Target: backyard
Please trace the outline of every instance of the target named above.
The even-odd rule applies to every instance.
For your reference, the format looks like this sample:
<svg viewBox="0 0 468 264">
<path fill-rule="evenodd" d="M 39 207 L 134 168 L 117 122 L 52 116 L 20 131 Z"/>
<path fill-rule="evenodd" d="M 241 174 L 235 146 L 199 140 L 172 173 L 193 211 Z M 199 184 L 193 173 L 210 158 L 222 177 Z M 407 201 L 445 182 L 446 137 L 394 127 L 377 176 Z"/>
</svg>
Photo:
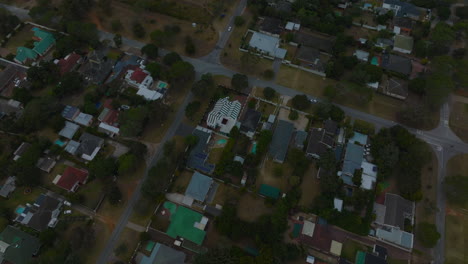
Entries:
<svg viewBox="0 0 468 264">
<path fill-rule="evenodd" d="M 355 258 L 358 251 L 369 252 L 372 250 L 370 248 L 355 241 L 350 239 L 347 239 L 343 245 L 343 247 L 341 257 L 353 262 L 355 261 Z"/>
<path fill-rule="evenodd" d="M 464 264 L 468 263 L 468 254 L 466 250 L 468 243 L 466 239 L 468 236 L 468 212 L 466 206 L 457 206 L 447 202 L 446 219 L 446 227 L 445 225 L 446 233 L 445 242 L 446 264 L 452 264 L 459 263 Z M 447 165 L 447 176 L 450 177 L 456 175 L 460 175 L 468 177 L 468 154 L 456 156 L 450 159 Z"/>
<path fill-rule="evenodd" d="M 262 198 L 252 193 L 245 193 L 240 199 L 238 203 L 237 214 L 240 219 L 245 221 L 254 222 L 262 215 L 271 213 L 273 208 L 267 207 L 265 204 L 265 199 Z"/>
<path fill-rule="evenodd" d="M 289 189 L 288 176 L 291 175 L 292 169 L 290 166 L 273 162 L 273 160 L 266 158 L 261 168 L 260 169 L 260 173 L 257 179 L 256 185 L 260 188 L 260 185 L 265 184 L 278 188 L 283 192 L 287 192 Z"/>
<path fill-rule="evenodd" d="M 28 41 L 32 40 L 33 35 L 34 35 L 32 30 L 33 26 L 29 25 L 25 25 L 21 30 L 9 39 L 5 46 L 5 48 L 9 50 L 10 53 L 15 54 L 16 54 L 17 48 L 21 46 L 24 46 Z"/>
<path fill-rule="evenodd" d="M 320 182 L 317 178 L 317 170 L 315 166 L 310 166 L 308 171 L 305 174 L 302 180 L 301 187 L 302 194 L 301 196 L 301 200 L 299 201 L 299 205 L 305 208 L 310 208 L 316 196 L 317 197 L 320 193 Z"/>
<path fill-rule="evenodd" d="M 437 189 L 438 165 L 437 158 L 432 150 L 431 152 L 432 156 L 432 161 L 422 168 L 421 172 L 421 183 L 423 195 L 424 199 L 416 204 L 416 217 L 419 222 L 424 221 L 431 223 L 435 223 L 435 214 L 437 211 L 437 202 L 436 204 L 437 196 Z"/>
</svg>

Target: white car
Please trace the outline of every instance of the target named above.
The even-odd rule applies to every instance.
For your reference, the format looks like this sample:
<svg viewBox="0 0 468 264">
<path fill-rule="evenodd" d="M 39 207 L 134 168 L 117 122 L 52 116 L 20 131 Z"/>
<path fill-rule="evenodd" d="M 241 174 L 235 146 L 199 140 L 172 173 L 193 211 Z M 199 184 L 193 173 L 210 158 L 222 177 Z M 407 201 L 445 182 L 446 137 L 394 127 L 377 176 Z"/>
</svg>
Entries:
<svg viewBox="0 0 468 264">
<path fill-rule="evenodd" d="M 71 206 L 71 203 L 68 201 L 64 201 L 64 204 L 67 206 Z"/>
<path fill-rule="evenodd" d="M 228 28 L 228 32 L 229 32 L 233 29 L 232 28 L 230 25 Z"/>
<path fill-rule="evenodd" d="M 64 214 L 70 214 L 73 212 L 70 210 L 66 210 L 65 209 Z"/>
</svg>

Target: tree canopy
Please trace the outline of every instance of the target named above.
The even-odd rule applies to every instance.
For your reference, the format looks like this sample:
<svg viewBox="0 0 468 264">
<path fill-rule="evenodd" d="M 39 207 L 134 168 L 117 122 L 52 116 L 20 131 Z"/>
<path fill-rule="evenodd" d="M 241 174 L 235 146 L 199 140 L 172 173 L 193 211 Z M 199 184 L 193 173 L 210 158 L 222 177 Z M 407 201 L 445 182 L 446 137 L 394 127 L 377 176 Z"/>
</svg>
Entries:
<svg viewBox="0 0 468 264">
<path fill-rule="evenodd" d="M 305 95 L 297 95 L 292 98 L 292 106 L 297 109 L 300 110 L 304 110 L 308 108 L 311 104 L 311 103 L 307 96 Z"/>
<path fill-rule="evenodd" d="M 246 75 L 235 73 L 237 74 L 234 74 L 231 80 L 231 84 L 232 88 L 238 91 L 242 91 L 247 88 L 248 88 L 249 84 L 248 82 L 248 78 Z"/>
<path fill-rule="evenodd" d="M 141 50 L 142 54 L 144 54 L 148 56 L 148 58 L 152 59 L 156 59 L 158 56 L 158 47 L 156 45 L 149 43 L 151 44 L 145 44 L 147 45 L 143 46 Z"/>
</svg>

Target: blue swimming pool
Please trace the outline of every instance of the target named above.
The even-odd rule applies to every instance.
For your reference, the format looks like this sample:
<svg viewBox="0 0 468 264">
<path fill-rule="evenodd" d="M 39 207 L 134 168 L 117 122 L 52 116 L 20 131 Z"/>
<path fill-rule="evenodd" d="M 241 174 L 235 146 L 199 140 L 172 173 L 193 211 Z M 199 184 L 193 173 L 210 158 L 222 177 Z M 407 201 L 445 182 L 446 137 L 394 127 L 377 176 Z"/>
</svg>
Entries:
<svg viewBox="0 0 468 264">
<path fill-rule="evenodd" d="M 24 212 L 25 208 L 25 207 L 20 206 L 16 208 L 15 212 L 18 214 L 22 214 Z"/>
<path fill-rule="evenodd" d="M 218 145 L 222 145 L 227 143 L 227 140 L 225 139 L 219 139 L 217 142 Z"/>
<path fill-rule="evenodd" d="M 256 154 L 257 144 L 258 143 L 254 142 L 251 150 L 251 153 Z"/>
<path fill-rule="evenodd" d="M 63 147 L 65 144 L 66 143 L 62 141 L 58 139 L 53 143 L 61 147 Z"/>
</svg>

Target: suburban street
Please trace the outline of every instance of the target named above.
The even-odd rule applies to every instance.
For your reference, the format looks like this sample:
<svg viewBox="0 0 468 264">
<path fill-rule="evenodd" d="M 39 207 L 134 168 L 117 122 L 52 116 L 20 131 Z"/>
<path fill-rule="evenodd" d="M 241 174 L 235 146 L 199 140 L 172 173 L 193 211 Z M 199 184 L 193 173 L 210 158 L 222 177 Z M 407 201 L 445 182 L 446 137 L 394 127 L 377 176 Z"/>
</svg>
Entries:
<svg viewBox="0 0 468 264">
<path fill-rule="evenodd" d="M 438 159 L 438 165 L 439 175 L 438 179 L 437 204 L 438 211 L 436 215 L 436 224 L 441 237 L 437 245 L 433 250 L 433 254 L 436 264 L 444 264 L 445 238 L 445 195 L 443 189 L 444 179 L 446 175 L 446 165 L 448 160 L 457 154 L 468 153 L 468 144 L 461 141 L 451 130 L 448 124 L 450 113 L 449 103 L 447 103 L 440 109 L 440 122 L 437 128 L 429 131 L 423 131 L 411 128 L 407 129 L 424 141 L 431 145 Z M 149 163 L 143 179 L 139 182 L 135 191 L 126 206 L 126 207 L 101 254 L 97 263 L 107 263 L 112 255 L 115 245 L 119 238 L 121 233 L 128 222 L 134 206 L 140 196 L 141 187 L 148 174 L 148 170 L 157 162 L 161 155 L 161 151 L 157 151 L 153 156 L 149 158 Z M 190 62 L 194 67 L 198 76 L 205 73 L 209 73 L 231 77 L 235 72 L 221 65 L 219 55 L 229 39 L 230 33 L 227 29 L 221 33 L 215 49 L 209 54 L 200 58 L 190 58 L 182 55 L 183 60 Z M 371 123 L 375 125 L 377 129 L 394 126 L 396 122 L 388 120 L 363 112 L 347 107 L 339 105 L 345 112 L 349 116 L 355 119 L 360 119 Z M 161 146 L 167 141 L 173 137 L 183 118 L 186 105 L 190 102 L 192 96 L 189 92 L 178 110 L 175 118 L 160 144 Z M 249 84 L 252 86 L 265 87 L 271 87 L 281 94 L 289 96 L 293 96 L 302 93 L 287 87 L 279 85 L 274 82 L 261 80 L 254 77 L 249 77 Z M 28 10 L 21 9 L 16 7 L 0 4 L 2 6 L 23 20 L 29 20 Z M 234 17 L 242 13 L 246 6 L 246 0 L 241 0 L 234 12 L 234 15 L 230 17 L 227 27 L 233 27 Z M 130 39 L 122 38 L 123 46 L 133 47 L 139 49 L 145 45 L 145 43 Z M 108 40 L 112 41 L 114 34 L 106 32 L 99 31 L 100 40 Z M 160 49 L 160 54 L 164 56 L 168 51 Z"/>
</svg>

